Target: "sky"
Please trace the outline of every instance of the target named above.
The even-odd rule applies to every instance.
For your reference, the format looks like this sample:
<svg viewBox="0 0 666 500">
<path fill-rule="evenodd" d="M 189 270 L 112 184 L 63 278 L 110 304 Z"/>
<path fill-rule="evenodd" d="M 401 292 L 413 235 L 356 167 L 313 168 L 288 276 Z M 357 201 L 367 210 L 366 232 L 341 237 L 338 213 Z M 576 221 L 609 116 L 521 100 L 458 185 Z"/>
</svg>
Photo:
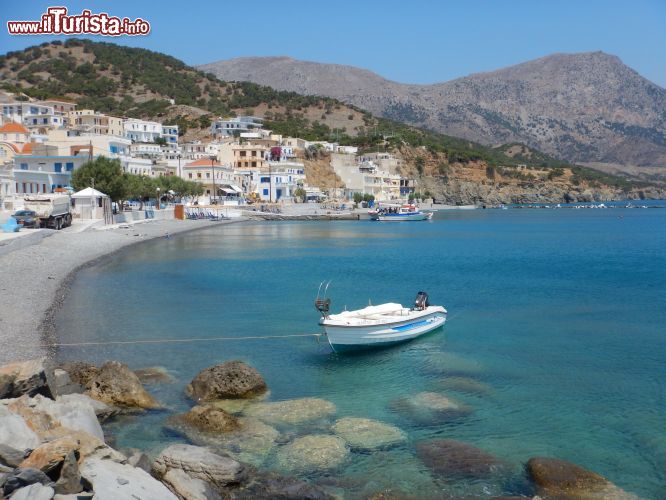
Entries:
<svg viewBox="0 0 666 500">
<path fill-rule="evenodd" d="M 181 1 L 165 0 L 154 2 L 132 0 L 59 2 L 0 0 L 0 54 L 62 37 L 8 35 L 6 20 L 38 20 L 49 6 L 60 5 L 67 7 L 70 14 L 78 14 L 84 9 L 132 19 L 140 17 L 151 23 L 150 35 L 135 37 L 94 37 L 100 40 L 159 51 L 174 56 L 192 65 L 245 56 L 286 56 L 312 61 L 352 65 L 370 70 L 394 81 L 425 84 L 445 81 L 478 72 L 489 71 L 559 52 L 571 53 L 600 50 L 620 57 L 622 61 L 656 84 L 666 89 L 666 0 L 600 1 L 493 0 L 442 1 L 405 0 L 271 1 L 257 0 Z"/>
</svg>

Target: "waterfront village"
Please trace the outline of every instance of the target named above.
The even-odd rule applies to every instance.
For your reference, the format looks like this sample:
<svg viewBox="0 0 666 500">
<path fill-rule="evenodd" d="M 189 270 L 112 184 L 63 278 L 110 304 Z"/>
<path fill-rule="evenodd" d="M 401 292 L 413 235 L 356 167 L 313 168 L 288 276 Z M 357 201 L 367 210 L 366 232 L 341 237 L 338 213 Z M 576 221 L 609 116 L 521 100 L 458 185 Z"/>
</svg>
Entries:
<svg viewBox="0 0 666 500">
<path fill-rule="evenodd" d="M 212 122 L 208 141 L 182 142 L 177 125 L 112 116 L 90 109 L 79 109 L 75 103 L 58 100 L 22 100 L 10 93 L 0 93 L 0 207 L 6 211 L 18 210 L 26 196 L 63 192 L 72 194 L 71 174 L 87 161 L 102 156 L 118 160 L 124 172 L 150 177 L 175 176 L 201 184 L 201 194 L 187 203 L 201 205 L 290 204 L 294 202 L 357 201 L 364 195 L 366 200 L 386 201 L 407 199 L 414 191 L 414 182 L 397 174 L 401 160 L 386 152 L 358 155 L 358 148 L 324 141 L 312 141 L 275 134 L 265 128 L 261 118 L 253 116 L 220 117 Z M 325 158 L 336 175 L 336 186 L 325 189 L 310 182 L 305 175 L 304 158 Z M 74 209 L 74 217 L 82 216 Z"/>
</svg>

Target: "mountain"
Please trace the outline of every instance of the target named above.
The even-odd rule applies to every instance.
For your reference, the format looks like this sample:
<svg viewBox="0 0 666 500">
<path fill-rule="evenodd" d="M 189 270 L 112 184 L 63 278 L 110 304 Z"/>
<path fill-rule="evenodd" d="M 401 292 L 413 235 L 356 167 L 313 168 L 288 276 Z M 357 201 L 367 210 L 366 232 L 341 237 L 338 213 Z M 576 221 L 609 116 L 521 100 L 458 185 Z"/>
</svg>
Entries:
<svg viewBox="0 0 666 500">
<path fill-rule="evenodd" d="M 137 117 L 178 124 L 185 140 L 210 139 L 210 122 L 219 115 L 253 114 L 264 118 L 266 126 L 276 133 L 312 140 L 329 140 L 358 147 L 362 153 L 385 151 L 395 154 L 402 161 L 397 173 L 418 181 L 422 188 L 443 201 L 464 204 L 479 202 L 498 203 L 541 201 L 605 200 L 632 197 L 665 197 L 663 186 L 631 182 L 625 179 L 570 164 L 519 142 L 491 146 L 419 128 L 376 116 L 355 106 L 329 97 L 307 96 L 249 82 L 229 82 L 189 66 L 173 57 L 148 50 L 86 40 L 70 39 L 65 42 L 54 41 L 0 56 L 0 88 L 13 93 L 19 99 L 63 98 L 75 101 L 82 108 L 90 108 L 116 115 Z M 313 157 L 309 153 L 303 160 L 309 182 L 324 188 L 342 185 L 326 159 L 318 149 Z"/>
<path fill-rule="evenodd" d="M 233 59 L 204 65 L 200 68 L 228 81 L 250 81 L 308 95 L 324 95 L 350 103 L 384 117 L 490 145 L 514 142 L 521 142 L 557 157 L 573 162 L 594 164 L 596 168 L 612 168 L 628 171 L 628 166 L 639 167 L 634 173 L 666 175 L 666 90 L 645 79 L 614 56 L 599 52 L 573 54 L 556 54 L 491 72 L 475 74 L 447 82 L 430 85 L 412 85 L 389 81 L 372 72 L 348 66 L 299 61 L 286 57 Z"/>
</svg>

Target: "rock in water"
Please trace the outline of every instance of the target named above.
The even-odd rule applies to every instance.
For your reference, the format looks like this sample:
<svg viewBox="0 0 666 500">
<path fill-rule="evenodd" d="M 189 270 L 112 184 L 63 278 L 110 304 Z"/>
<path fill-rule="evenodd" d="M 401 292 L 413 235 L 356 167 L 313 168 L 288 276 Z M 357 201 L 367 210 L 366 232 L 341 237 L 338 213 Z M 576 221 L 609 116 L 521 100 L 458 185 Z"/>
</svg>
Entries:
<svg viewBox="0 0 666 500">
<path fill-rule="evenodd" d="M 333 425 L 333 432 L 340 437 L 345 440 L 352 449 L 367 450 L 372 450 L 390 447 L 406 441 L 406 436 L 399 428 L 380 422 L 363 418 L 355 418 L 347 417 L 339 420 Z"/>
<path fill-rule="evenodd" d="M 503 463 L 495 457 L 488 453 L 469 444 L 454 440 L 444 439 L 436 439 L 418 443 L 416 447 L 417 455 L 435 474 L 445 479 L 475 479 L 486 478 L 503 470 Z"/>
<path fill-rule="evenodd" d="M 190 445 L 176 444 L 163 450 L 152 466 L 154 470 L 160 477 L 164 476 L 171 470 L 180 470 L 190 477 L 212 483 L 215 487 L 220 488 L 242 482 L 247 476 L 247 471 L 244 465 L 228 457 L 217 455 L 204 448 Z"/>
<path fill-rule="evenodd" d="M 222 498 L 207 482 L 201 479 L 191 477 L 180 469 L 169 469 L 162 478 L 162 482 L 168 486 L 173 492 L 181 498 L 189 500 L 217 500 Z"/>
<path fill-rule="evenodd" d="M 69 363 L 65 363 L 59 367 L 67 372 L 72 382 L 76 383 L 87 389 L 91 380 L 91 379 L 99 373 L 99 368 L 90 363 L 80 362 L 73 362 Z"/>
<path fill-rule="evenodd" d="M 337 407 L 331 402 L 317 398 L 301 398 L 297 399 L 275 402 L 263 402 L 252 405 L 245 410 L 246 415 L 254 417 L 271 424 L 280 425 L 296 425 L 315 420 L 321 419 L 329 416 L 335 413 Z"/>
<path fill-rule="evenodd" d="M 539 495 L 548 498 L 563 498 L 617 500 L 637 499 L 638 497 L 619 488 L 602 476 L 567 461 L 552 458 L 534 457 L 527 462 L 527 470 L 530 477 L 537 486 Z"/>
<path fill-rule="evenodd" d="M 319 487 L 298 479 L 279 475 L 271 472 L 258 472 L 252 476 L 249 482 L 233 492 L 233 498 L 239 500 L 272 499 L 295 500 L 333 500 L 340 497 L 335 497 Z"/>
<path fill-rule="evenodd" d="M 151 367 L 139 369 L 134 370 L 134 372 L 142 383 L 146 384 L 155 383 L 175 383 L 175 378 L 168 372 L 166 368 L 157 366 L 158 367 Z"/>
<path fill-rule="evenodd" d="M 3 398 L 10 398 L 19 397 L 25 394 L 32 396 L 39 394 L 52 398 L 55 396 L 49 385 L 54 385 L 54 381 L 53 368 L 46 358 L 40 358 L 27 361 L 13 363 L 0 367 L 0 381 L 4 387 L 4 393 Z"/>
<path fill-rule="evenodd" d="M 110 361 L 101 366 L 97 374 L 91 377 L 88 383 L 88 394 L 92 397 L 110 405 L 133 408 L 152 409 L 160 408 L 159 404 L 143 387 L 137 376 L 124 364 L 116 361 Z"/>
<path fill-rule="evenodd" d="M 80 467 L 81 476 L 92 485 L 95 494 L 94 499 L 99 500 L 142 499 L 177 500 L 176 496 L 162 483 L 141 469 L 109 460 L 104 460 L 96 458 L 89 458 L 84 460 Z"/>
<path fill-rule="evenodd" d="M 412 396 L 400 398 L 391 402 L 390 408 L 413 421 L 425 425 L 435 424 L 463 417 L 469 415 L 472 411 L 470 407 L 451 398 L 435 392 L 422 392 Z"/>
<path fill-rule="evenodd" d="M 281 448 L 277 454 L 278 464 L 284 469 L 291 471 L 313 471 L 333 469 L 336 468 L 344 462 L 349 453 L 344 440 L 336 436 L 326 435 L 309 435 L 297 439 Z"/>
<path fill-rule="evenodd" d="M 193 427 L 200 431 L 217 433 L 228 432 L 238 429 L 240 426 L 237 418 L 223 410 L 215 407 L 207 406 L 194 406 L 191 410 L 184 414 L 173 417 L 173 420 Z"/>
<path fill-rule="evenodd" d="M 483 382 L 467 377 L 454 376 L 452 377 L 447 377 L 441 380 L 439 384 L 442 388 L 459 392 L 471 394 L 489 394 L 492 390 L 491 386 Z"/>
<path fill-rule="evenodd" d="M 238 398 L 249 398 L 261 394 L 267 390 L 266 384 L 258 371 L 241 361 L 227 361 L 226 363 L 207 368 L 199 373 L 186 388 L 186 393 L 191 397 L 199 401 L 208 401 L 217 399 Z"/>
</svg>

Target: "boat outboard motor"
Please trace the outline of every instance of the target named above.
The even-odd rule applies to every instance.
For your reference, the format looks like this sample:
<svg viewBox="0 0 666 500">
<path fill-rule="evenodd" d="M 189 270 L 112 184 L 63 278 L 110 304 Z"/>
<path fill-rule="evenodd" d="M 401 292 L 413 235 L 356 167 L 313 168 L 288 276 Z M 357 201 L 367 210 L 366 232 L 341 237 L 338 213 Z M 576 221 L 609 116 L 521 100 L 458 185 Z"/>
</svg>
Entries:
<svg viewBox="0 0 666 500">
<path fill-rule="evenodd" d="M 428 295 L 426 292 L 420 291 L 419 291 L 416 296 L 414 309 L 417 310 L 423 310 L 427 308 L 430 304 L 429 303 Z"/>
<path fill-rule="evenodd" d="M 315 300 L 315 306 L 320 313 L 321 313 L 323 317 L 327 317 L 330 309 L 331 300 L 330 298 L 320 299 L 319 298 Z"/>
</svg>

